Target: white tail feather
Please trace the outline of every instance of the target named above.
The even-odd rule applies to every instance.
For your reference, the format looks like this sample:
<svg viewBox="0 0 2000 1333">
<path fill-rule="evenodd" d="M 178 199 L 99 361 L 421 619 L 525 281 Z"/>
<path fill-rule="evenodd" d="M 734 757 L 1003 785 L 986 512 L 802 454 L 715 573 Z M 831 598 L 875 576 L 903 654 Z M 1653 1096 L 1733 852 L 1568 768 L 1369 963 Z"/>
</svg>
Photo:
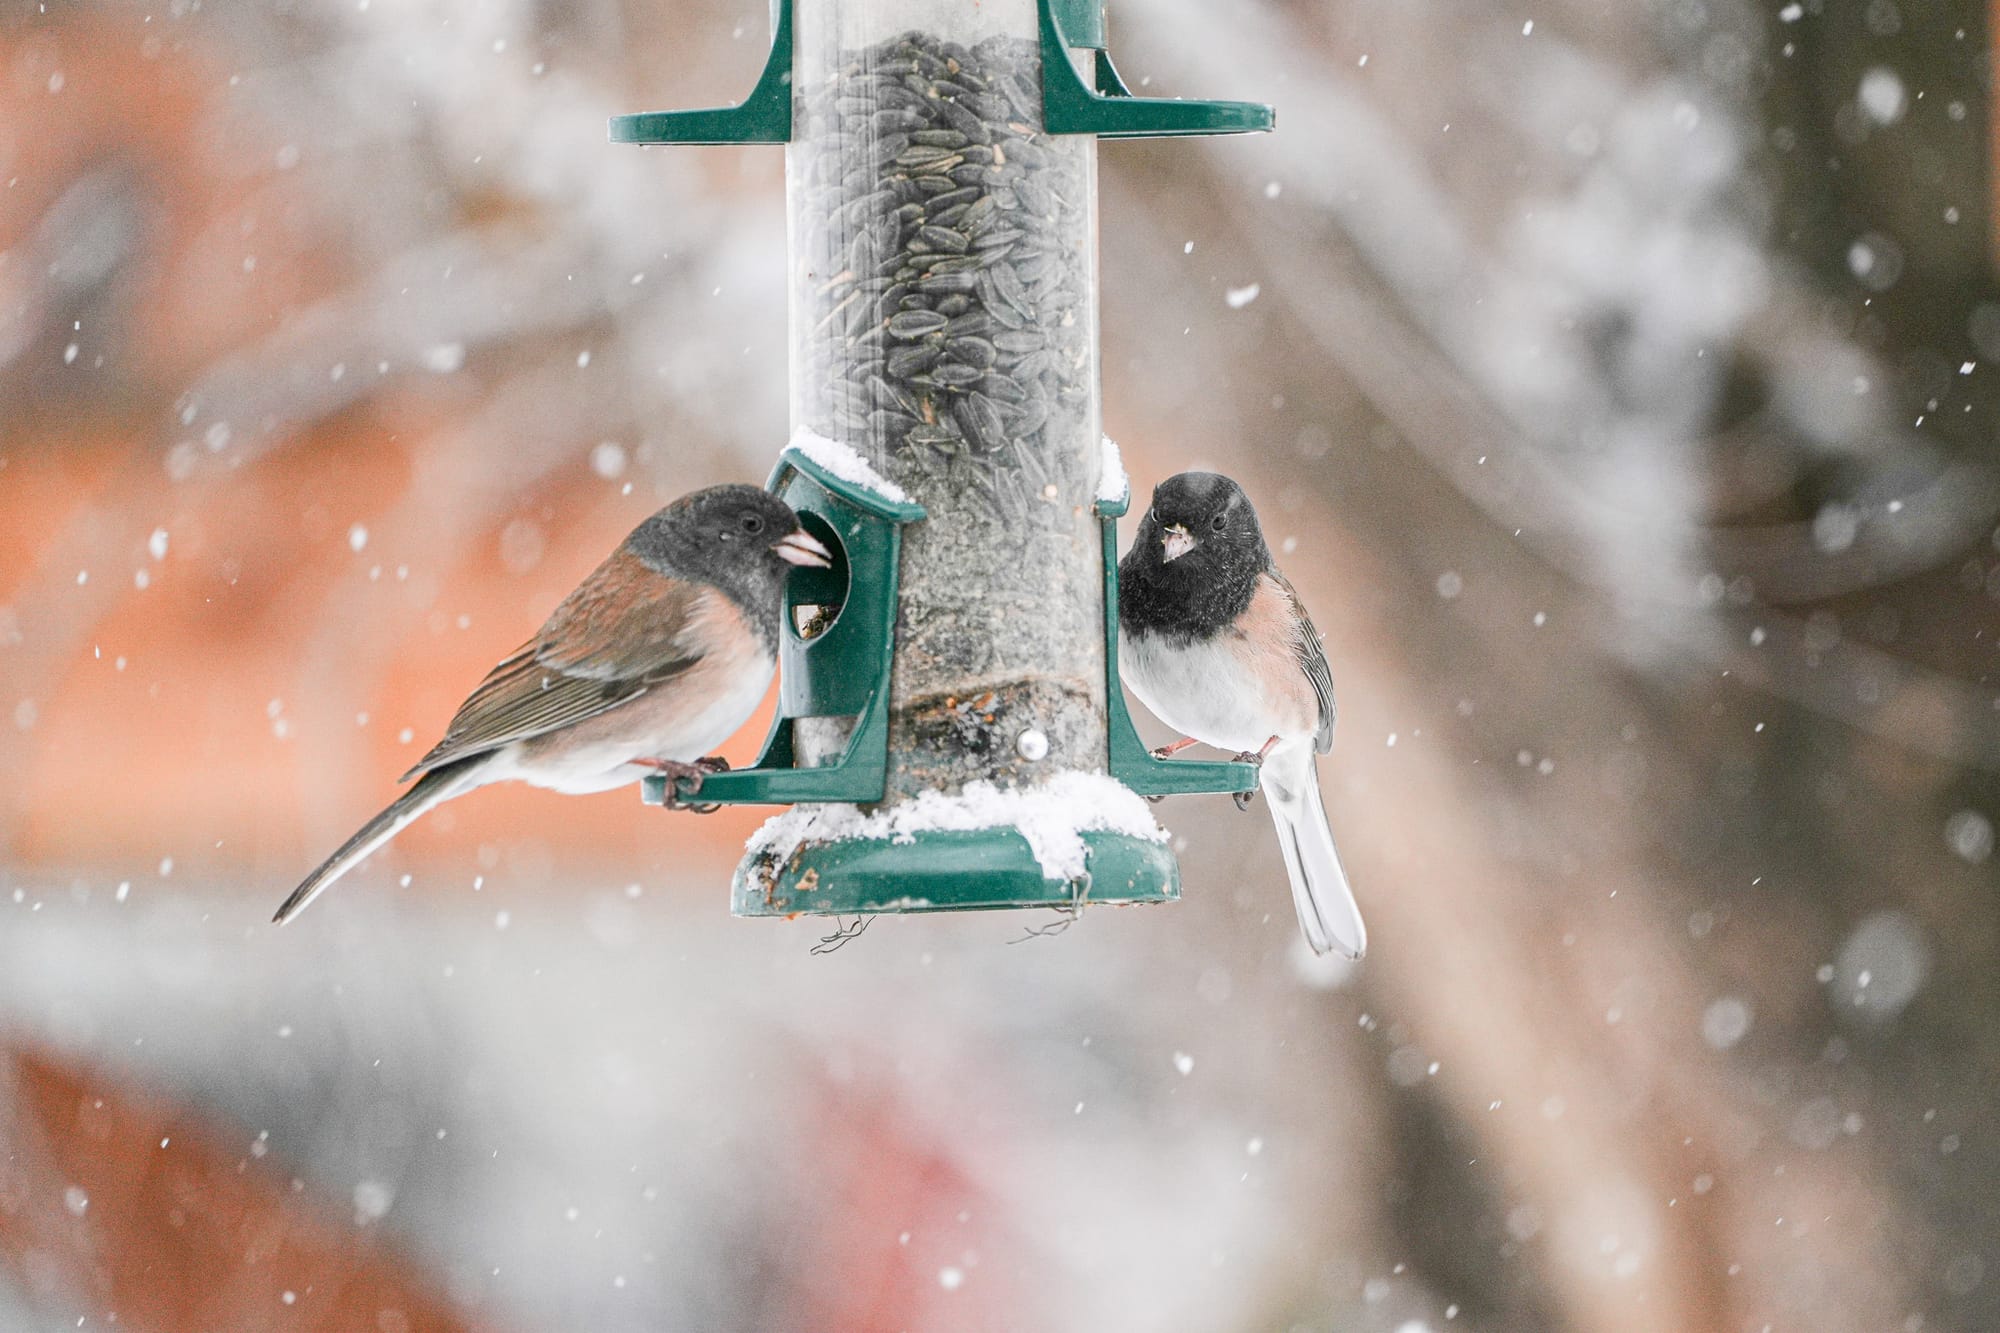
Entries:
<svg viewBox="0 0 2000 1333">
<path fill-rule="evenodd" d="M 1275 750 L 1262 767 L 1260 779 L 1278 834 L 1303 934 L 1316 954 L 1336 952 L 1358 960 L 1366 950 L 1366 929 L 1336 850 L 1324 810 L 1311 748 L 1300 746 Z"/>
</svg>

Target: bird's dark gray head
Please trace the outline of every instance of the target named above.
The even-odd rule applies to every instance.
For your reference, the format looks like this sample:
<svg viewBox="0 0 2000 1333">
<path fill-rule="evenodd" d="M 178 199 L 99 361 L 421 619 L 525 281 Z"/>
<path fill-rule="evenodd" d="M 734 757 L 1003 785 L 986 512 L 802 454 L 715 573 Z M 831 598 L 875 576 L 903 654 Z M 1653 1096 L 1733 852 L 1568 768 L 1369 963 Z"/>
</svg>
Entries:
<svg viewBox="0 0 2000 1333">
<path fill-rule="evenodd" d="M 1120 568 L 1121 619 L 1127 626 L 1208 634 L 1231 622 L 1248 606 L 1259 575 L 1272 565 L 1252 503 L 1237 482 L 1219 474 L 1188 471 L 1160 482 Z"/>
<path fill-rule="evenodd" d="M 750 485 L 730 484 L 699 490 L 671 503 L 638 526 L 626 540 L 631 551 L 648 566 L 672 577 L 714 583 L 750 614 L 759 625 L 777 623 L 785 578 L 795 565 L 829 566 L 831 557 L 824 545 L 805 531 L 791 507 L 772 493 Z"/>
</svg>

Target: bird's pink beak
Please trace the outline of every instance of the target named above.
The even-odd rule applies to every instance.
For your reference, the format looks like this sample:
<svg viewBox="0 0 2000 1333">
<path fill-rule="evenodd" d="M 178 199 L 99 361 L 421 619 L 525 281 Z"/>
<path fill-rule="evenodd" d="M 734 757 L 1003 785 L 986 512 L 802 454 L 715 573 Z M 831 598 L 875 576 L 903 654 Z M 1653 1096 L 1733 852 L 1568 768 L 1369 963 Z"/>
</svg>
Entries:
<svg viewBox="0 0 2000 1333">
<path fill-rule="evenodd" d="M 832 554 L 825 545 L 801 527 L 796 529 L 779 540 L 772 548 L 780 558 L 794 565 L 827 568 L 832 565 Z"/>
<path fill-rule="evenodd" d="M 1188 553 L 1196 545 L 1195 540 L 1183 526 L 1176 524 L 1166 527 L 1162 541 L 1163 549 L 1163 562 L 1171 562 Z"/>
</svg>

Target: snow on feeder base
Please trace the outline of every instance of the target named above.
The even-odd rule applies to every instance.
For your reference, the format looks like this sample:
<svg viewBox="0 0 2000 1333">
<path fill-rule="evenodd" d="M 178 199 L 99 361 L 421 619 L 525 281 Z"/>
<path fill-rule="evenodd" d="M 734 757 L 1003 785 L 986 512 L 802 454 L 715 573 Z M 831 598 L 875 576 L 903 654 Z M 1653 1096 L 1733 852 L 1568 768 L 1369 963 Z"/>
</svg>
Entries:
<svg viewBox="0 0 2000 1333">
<path fill-rule="evenodd" d="M 732 911 L 739 916 L 969 910 L 1047 906 L 1081 909 L 1084 905 L 1171 901 L 1179 898 L 1177 865 L 1143 800 L 1104 774 L 1066 772 L 1034 786 L 1005 788 L 978 781 L 953 796 L 932 793 L 866 814 L 855 806 L 801 806 L 768 822 L 753 838 L 732 886 Z"/>
</svg>

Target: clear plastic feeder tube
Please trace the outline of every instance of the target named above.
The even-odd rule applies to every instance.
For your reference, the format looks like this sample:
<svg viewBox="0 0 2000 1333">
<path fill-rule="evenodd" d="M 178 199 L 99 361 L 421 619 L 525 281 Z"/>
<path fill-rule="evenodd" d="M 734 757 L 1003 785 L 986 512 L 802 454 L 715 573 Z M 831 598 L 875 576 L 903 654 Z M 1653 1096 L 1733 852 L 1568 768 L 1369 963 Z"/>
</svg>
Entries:
<svg viewBox="0 0 2000 1333">
<path fill-rule="evenodd" d="M 982 777 L 1025 782 L 1059 768 L 1105 768 L 1101 545 L 1092 509 L 1100 464 L 1101 417 L 1097 338 L 1095 138 L 1043 132 L 1041 58 L 1034 0 L 945 5 L 917 0 L 795 0 L 794 133 L 787 151 L 792 423 L 849 445 L 929 510 L 905 537 L 891 718 L 889 800 Z M 803 763 L 838 751 L 845 732 L 833 719 L 800 728 Z"/>
</svg>

